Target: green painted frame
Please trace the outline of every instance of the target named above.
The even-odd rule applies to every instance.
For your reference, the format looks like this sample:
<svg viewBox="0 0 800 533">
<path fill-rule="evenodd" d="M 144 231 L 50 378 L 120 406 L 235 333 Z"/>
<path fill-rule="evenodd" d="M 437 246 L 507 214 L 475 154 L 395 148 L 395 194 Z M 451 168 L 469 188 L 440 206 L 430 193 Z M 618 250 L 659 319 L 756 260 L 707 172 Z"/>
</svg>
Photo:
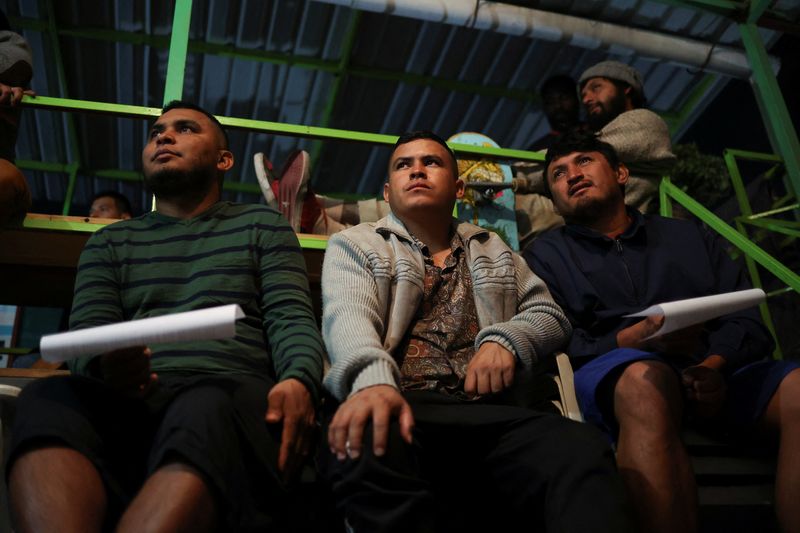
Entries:
<svg viewBox="0 0 800 533">
<path fill-rule="evenodd" d="M 676 201 L 687 210 L 728 241 L 744 254 L 747 268 L 754 287 L 763 288 L 760 274 L 757 267 L 759 265 L 782 281 L 787 284 L 787 288 L 768 293 L 768 297 L 775 296 L 790 290 L 800 293 L 800 276 L 749 239 L 745 230 L 741 223 L 737 221 L 737 229 L 732 227 L 671 182 L 670 177 L 663 177 L 659 190 L 661 215 L 666 216 L 672 216 L 672 206 L 671 201 Z M 783 359 L 783 352 L 775 334 L 775 330 L 768 304 L 765 302 L 760 305 L 760 311 L 765 324 L 776 341 L 776 348 L 773 357 L 777 359 Z"/>
</svg>

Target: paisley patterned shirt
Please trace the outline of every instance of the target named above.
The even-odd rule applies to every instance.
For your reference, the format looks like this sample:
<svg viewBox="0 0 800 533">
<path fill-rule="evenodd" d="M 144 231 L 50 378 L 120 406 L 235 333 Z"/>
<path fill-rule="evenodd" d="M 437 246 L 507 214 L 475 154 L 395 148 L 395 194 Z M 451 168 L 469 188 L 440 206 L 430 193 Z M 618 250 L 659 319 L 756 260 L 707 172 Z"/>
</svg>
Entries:
<svg viewBox="0 0 800 533">
<path fill-rule="evenodd" d="M 475 353 L 474 342 L 479 330 L 471 276 L 465 257 L 465 248 L 459 236 L 454 232 L 450 242 L 451 254 L 447 257 L 443 268 L 435 266 L 427 247 L 420 243 L 425 261 L 424 295 L 416 316 L 407 335 L 396 353 L 401 357 L 401 390 L 433 390 L 467 399 L 463 389 L 467 365 Z"/>
</svg>

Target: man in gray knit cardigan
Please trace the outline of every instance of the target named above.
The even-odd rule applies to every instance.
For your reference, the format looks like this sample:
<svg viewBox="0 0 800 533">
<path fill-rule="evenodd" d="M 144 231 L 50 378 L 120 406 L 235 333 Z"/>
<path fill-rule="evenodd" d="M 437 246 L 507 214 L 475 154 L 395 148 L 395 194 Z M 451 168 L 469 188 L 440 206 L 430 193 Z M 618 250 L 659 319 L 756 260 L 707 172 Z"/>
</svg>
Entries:
<svg viewBox="0 0 800 533">
<path fill-rule="evenodd" d="M 591 428 L 539 408 L 547 403 L 540 369 L 551 354 L 563 345 L 571 332 L 568 322 L 544 285 L 496 234 L 451 218 L 454 202 L 463 195 L 464 183 L 457 176 L 455 156 L 442 139 L 427 131 L 401 135 L 391 157 L 384 197 L 393 213 L 375 223 L 364 223 L 334 235 L 329 242 L 322 273 L 323 333 L 332 364 L 324 384 L 337 401 L 326 418 L 328 449 L 323 450 L 321 468 L 332 484 L 336 503 L 353 531 L 428 531 L 476 527 L 508 531 L 513 523 L 550 531 L 629 531 L 626 505 L 608 444 Z M 493 509 L 504 511 L 472 515 L 463 511 Z"/>
</svg>

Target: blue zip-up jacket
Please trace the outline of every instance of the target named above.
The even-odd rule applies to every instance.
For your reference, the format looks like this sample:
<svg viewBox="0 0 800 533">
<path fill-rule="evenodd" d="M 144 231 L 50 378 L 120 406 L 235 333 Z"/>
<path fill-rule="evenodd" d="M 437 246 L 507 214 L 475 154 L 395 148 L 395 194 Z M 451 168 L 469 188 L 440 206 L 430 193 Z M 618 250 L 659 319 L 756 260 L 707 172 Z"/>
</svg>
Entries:
<svg viewBox="0 0 800 533">
<path fill-rule="evenodd" d="M 581 226 L 572 224 L 547 232 L 525 250 L 524 257 L 534 272 L 546 282 L 555 300 L 563 309 L 574 328 L 567 352 L 577 367 L 596 357 L 617 348 L 616 333 L 642 319 L 622 317 L 627 314 L 637 312 L 651 305 L 687 298 L 698 297 L 750 288 L 740 266 L 734 263 L 713 235 L 693 222 L 642 214 L 628 207 L 633 223 L 618 239 L 612 239 Z M 774 347 L 772 338 L 760 320 L 757 308 L 751 308 L 715 319 L 706 324 L 708 332 L 703 353 L 690 354 L 699 360 L 712 353 L 726 358 L 726 373 L 771 354 Z"/>
</svg>

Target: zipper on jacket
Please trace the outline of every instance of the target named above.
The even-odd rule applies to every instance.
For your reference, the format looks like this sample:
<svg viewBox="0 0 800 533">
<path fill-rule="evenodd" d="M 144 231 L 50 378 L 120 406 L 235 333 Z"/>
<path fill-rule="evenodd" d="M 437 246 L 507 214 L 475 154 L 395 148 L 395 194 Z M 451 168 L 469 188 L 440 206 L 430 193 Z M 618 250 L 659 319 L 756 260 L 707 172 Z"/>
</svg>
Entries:
<svg viewBox="0 0 800 533">
<path fill-rule="evenodd" d="M 625 260 L 623 253 L 623 246 L 621 240 L 618 238 L 614 240 L 617 252 L 619 255 L 624 268 L 636 302 L 638 304 L 640 300 L 636 286 L 633 280 L 627 263 Z"/>
</svg>

